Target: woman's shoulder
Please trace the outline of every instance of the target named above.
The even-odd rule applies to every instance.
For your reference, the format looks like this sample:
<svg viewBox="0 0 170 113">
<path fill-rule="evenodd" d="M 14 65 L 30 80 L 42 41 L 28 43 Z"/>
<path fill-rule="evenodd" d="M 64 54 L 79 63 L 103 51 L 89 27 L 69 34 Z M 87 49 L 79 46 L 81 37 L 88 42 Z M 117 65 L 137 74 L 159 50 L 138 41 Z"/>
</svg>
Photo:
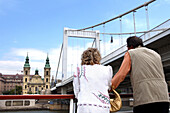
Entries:
<svg viewBox="0 0 170 113">
<path fill-rule="evenodd" d="M 110 65 L 104 66 L 105 65 L 100 65 L 101 67 L 106 68 L 111 68 L 111 66 Z"/>
<path fill-rule="evenodd" d="M 107 70 L 109 70 L 113 68 L 109 65 L 106 66 L 102 65 L 96 65 L 96 68 Z"/>
<path fill-rule="evenodd" d="M 100 64 L 96 64 L 94 65 L 83 65 L 83 67 L 93 69 L 91 68 L 100 69 L 111 69 L 113 68 L 109 65 L 105 66 Z"/>
</svg>

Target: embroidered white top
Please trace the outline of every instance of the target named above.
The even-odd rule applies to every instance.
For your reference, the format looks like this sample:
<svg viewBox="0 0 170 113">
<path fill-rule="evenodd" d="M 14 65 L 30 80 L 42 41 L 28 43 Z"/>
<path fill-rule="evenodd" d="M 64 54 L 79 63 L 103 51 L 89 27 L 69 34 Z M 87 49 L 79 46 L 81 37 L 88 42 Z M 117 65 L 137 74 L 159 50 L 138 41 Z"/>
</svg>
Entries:
<svg viewBox="0 0 170 113">
<path fill-rule="evenodd" d="M 78 100 L 78 105 L 86 105 L 104 107 L 110 107 L 110 100 L 109 96 L 108 91 L 111 86 L 112 75 L 113 75 L 111 66 L 104 66 L 96 64 L 94 65 L 85 65 L 81 66 L 81 69 L 77 68 L 77 75 L 74 75 L 73 85 L 74 87 L 74 92 L 75 96 Z"/>
</svg>

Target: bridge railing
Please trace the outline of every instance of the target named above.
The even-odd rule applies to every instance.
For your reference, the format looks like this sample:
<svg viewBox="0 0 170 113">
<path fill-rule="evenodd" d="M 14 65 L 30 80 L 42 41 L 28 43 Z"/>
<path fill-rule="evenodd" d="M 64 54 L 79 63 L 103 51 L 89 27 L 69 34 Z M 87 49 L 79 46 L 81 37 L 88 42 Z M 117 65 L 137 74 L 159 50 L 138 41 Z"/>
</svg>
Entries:
<svg viewBox="0 0 170 113">
<path fill-rule="evenodd" d="M 170 19 L 167 20 L 159 25 L 148 31 L 139 37 L 143 39 L 143 41 L 147 40 L 147 39 L 151 38 L 156 35 L 168 29 L 169 27 L 170 29 Z"/>
<path fill-rule="evenodd" d="M 159 34 L 160 33 L 165 31 L 170 28 L 170 19 L 167 20 L 159 25 L 148 31 L 137 32 L 135 32 L 141 34 L 142 32 L 143 34 L 139 36 L 144 42 L 153 37 Z M 105 45 L 104 47 L 102 46 L 101 47 L 103 51 L 101 51 L 103 58 L 109 55 L 110 54 L 115 52 L 121 49 L 125 46 L 127 45 L 124 43 L 123 45 L 118 45 L 117 43 L 117 46 L 113 47 L 112 48 L 113 44 L 111 47 L 111 49 L 107 48 L 108 49 L 104 49 Z M 132 31 L 131 33 L 113 33 L 112 35 L 124 35 L 123 39 L 124 41 L 125 42 L 127 42 L 124 40 L 130 36 L 128 34 L 132 35 Z M 110 33 L 104 33 L 102 34 L 110 35 L 112 34 Z M 127 37 L 124 36 L 126 35 Z M 104 44 L 100 44 L 102 45 Z"/>
</svg>

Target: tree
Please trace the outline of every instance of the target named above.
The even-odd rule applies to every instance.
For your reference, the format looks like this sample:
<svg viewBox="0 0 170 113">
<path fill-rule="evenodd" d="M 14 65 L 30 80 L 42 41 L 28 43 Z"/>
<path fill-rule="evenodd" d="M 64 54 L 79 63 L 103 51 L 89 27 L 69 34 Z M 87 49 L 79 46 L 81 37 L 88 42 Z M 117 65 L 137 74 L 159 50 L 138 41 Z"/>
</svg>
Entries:
<svg viewBox="0 0 170 113">
<path fill-rule="evenodd" d="M 4 90 L 3 95 L 21 95 L 22 93 L 22 86 L 15 86 L 15 89 L 11 89 L 10 91 L 5 91 Z"/>
<path fill-rule="evenodd" d="M 15 87 L 16 93 L 16 95 L 21 95 L 22 93 L 22 86 L 17 86 Z"/>
<path fill-rule="evenodd" d="M 29 91 L 28 94 L 32 94 L 32 91 Z"/>
</svg>

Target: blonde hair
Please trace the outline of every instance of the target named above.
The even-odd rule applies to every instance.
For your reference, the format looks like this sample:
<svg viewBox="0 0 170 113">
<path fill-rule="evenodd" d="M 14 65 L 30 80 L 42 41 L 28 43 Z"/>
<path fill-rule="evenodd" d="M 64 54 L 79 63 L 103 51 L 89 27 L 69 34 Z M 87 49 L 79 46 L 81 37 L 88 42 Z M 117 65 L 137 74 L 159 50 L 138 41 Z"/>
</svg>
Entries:
<svg viewBox="0 0 170 113">
<path fill-rule="evenodd" d="M 89 49 L 85 50 L 81 56 L 81 65 L 89 65 L 100 64 L 101 57 L 100 53 L 97 48 L 87 48 Z"/>
</svg>

